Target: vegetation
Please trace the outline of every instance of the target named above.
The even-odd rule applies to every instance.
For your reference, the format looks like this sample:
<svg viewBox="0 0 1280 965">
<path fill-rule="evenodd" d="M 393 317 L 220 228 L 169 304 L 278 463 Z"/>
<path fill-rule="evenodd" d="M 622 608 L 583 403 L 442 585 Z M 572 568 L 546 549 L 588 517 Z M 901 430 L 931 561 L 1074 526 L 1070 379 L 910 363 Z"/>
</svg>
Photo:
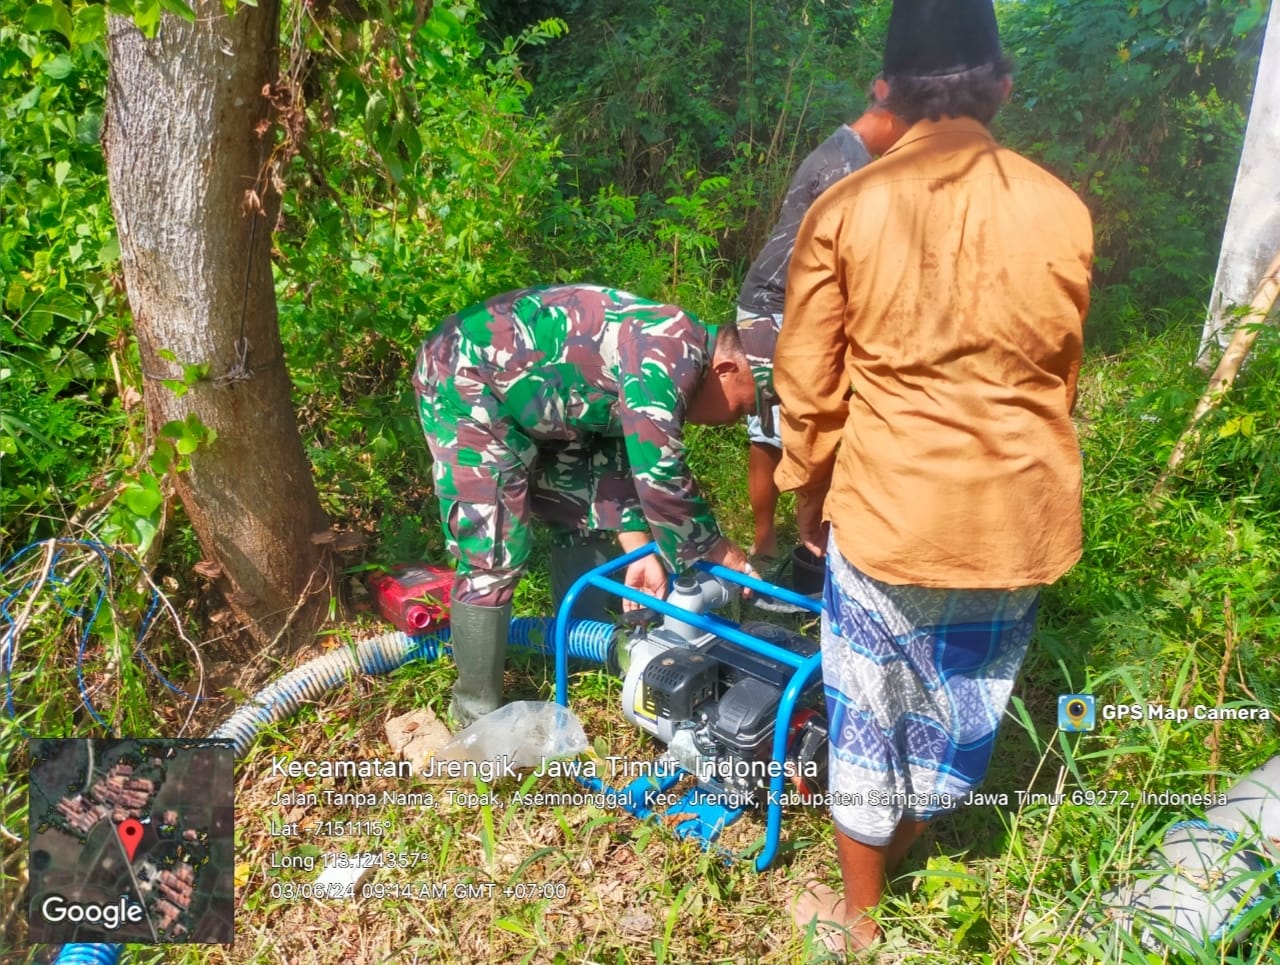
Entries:
<svg viewBox="0 0 1280 965">
<path fill-rule="evenodd" d="M 414 350 L 438 319 L 482 296 L 537 280 L 596 280 L 678 302 L 709 319 L 726 316 L 795 162 L 861 105 L 877 64 L 889 5 L 724 0 L 712 10 L 566 0 L 483 7 L 457 4 L 321 3 L 286 7 L 282 72 L 296 100 L 282 118 L 290 144 L 276 266 L 281 325 L 300 423 L 326 511 L 365 538 L 351 569 L 441 554 L 427 462 L 407 381 Z M 1045 599 L 1038 633 L 985 791 L 1203 792 L 1280 753 L 1275 722 L 1103 722 L 1091 736 L 1057 733 L 1057 694 L 1090 691 L 1103 701 L 1280 707 L 1280 434 L 1279 341 L 1272 330 L 1164 499 L 1149 493 L 1202 388 L 1191 361 L 1228 201 L 1267 4 L 1184 0 L 1001 3 L 1005 44 L 1018 63 L 1016 98 L 996 122 L 1000 137 L 1069 180 L 1093 208 L 1100 254 L 1079 418 L 1086 473 L 1086 557 Z M 123 293 L 99 137 L 106 80 L 102 4 L 0 0 L 0 393 L 0 562 L 4 562 L 0 664 L 7 700 L 0 769 L 21 773 L 23 735 L 204 733 L 255 681 L 233 674 L 250 656 L 197 567 L 200 553 L 171 497 L 171 477 L 208 434 L 193 424 L 148 439 L 142 419 L 143 382 Z M 283 746 L 295 757 L 385 753 L 382 722 L 414 707 L 442 708 L 451 672 L 446 663 L 407 666 L 386 679 L 356 680 L 262 737 L 241 769 L 238 844 L 238 944 L 224 949 L 130 950 L 130 961 L 258 961 L 801 962 L 814 954 L 784 910 L 799 881 L 835 877 L 829 822 L 821 812 L 788 813 L 784 860 L 764 875 L 677 842 L 662 827 L 591 809 L 388 808 L 392 849 L 424 850 L 434 863 L 421 879 L 564 885 L 567 898 L 310 906 L 271 897 L 269 884 L 303 877 L 268 867 L 267 819 L 283 820 L 263 761 Z M 1085 926 L 1092 909 L 1187 810 L 1135 802 L 975 807 L 942 821 L 914 851 L 884 911 L 884 960 L 970 962 L 1162 961 L 1130 939 L 1116 943 Z M 748 535 L 744 432 L 740 427 L 695 434 L 694 463 L 731 533 Z M 574 702 L 603 751 L 641 757 L 654 752 L 620 719 L 618 684 L 597 671 L 575 677 Z M 1253 915 L 1248 939 L 1172 960 L 1263 963 L 1280 957 L 1274 888 Z M 19 894 L 25 847 L 4 834 L 5 947 L 21 942 Z M 335 613 L 321 649 L 377 632 L 355 596 L 355 615 Z M 510 677 L 515 691 L 548 697 L 550 667 L 531 656 Z M 25 792 L 8 781 L 0 795 L 3 828 L 25 837 Z M 110 3 L 153 30 L 174 0 Z M 549 611 L 544 573 L 522 584 L 517 612 Z M 763 826 L 750 816 L 724 842 L 734 852 L 756 848 Z M 253 658 L 258 683 L 276 664 L 270 654 Z M 543 779 L 537 790 L 572 790 L 572 783 Z"/>
</svg>

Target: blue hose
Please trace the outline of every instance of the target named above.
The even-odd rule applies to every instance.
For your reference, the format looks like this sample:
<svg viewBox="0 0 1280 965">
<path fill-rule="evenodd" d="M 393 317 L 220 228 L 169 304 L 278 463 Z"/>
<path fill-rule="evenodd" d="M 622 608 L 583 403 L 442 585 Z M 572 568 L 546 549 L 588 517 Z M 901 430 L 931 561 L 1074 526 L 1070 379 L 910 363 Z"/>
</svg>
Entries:
<svg viewBox="0 0 1280 965">
<path fill-rule="evenodd" d="M 308 701 L 315 699 L 347 680 L 350 673 L 385 674 L 415 659 L 436 660 L 451 637 L 447 627 L 435 633 L 416 637 L 397 631 L 388 632 L 318 657 L 277 679 L 251 698 L 214 732 L 211 738 L 231 740 L 237 757 L 243 756 L 264 727 L 287 717 Z M 568 641 L 569 656 L 605 664 L 616 629 L 610 622 L 578 621 L 570 626 Z M 555 620 L 547 616 L 512 619 L 509 630 L 509 643 L 550 655 L 554 653 L 552 630 Z M 74 943 L 63 947 L 54 965 L 115 965 L 120 961 L 123 945 Z"/>
<path fill-rule="evenodd" d="M 116 965 L 120 960 L 123 949 L 123 945 L 109 944 L 97 944 L 78 943 L 65 945 L 56 960 L 56 965 L 106 965 Z"/>
<path fill-rule="evenodd" d="M 240 708 L 211 735 L 215 739 L 230 739 L 238 757 L 243 756 L 263 727 L 287 717 L 308 701 L 314 700 L 346 680 L 351 673 L 385 674 L 414 659 L 435 660 L 451 637 L 447 627 L 435 633 L 414 637 L 399 631 L 392 631 L 362 641 L 354 647 L 335 650 L 311 661 L 271 683 Z M 595 621 L 578 621 L 570 628 L 569 651 L 572 657 L 604 663 L 615 632 L 614 624 Z M 512 619 L 509 631 L 509 643 L 552 655 L 552 618 L 534 617 Z"/>
</svg>

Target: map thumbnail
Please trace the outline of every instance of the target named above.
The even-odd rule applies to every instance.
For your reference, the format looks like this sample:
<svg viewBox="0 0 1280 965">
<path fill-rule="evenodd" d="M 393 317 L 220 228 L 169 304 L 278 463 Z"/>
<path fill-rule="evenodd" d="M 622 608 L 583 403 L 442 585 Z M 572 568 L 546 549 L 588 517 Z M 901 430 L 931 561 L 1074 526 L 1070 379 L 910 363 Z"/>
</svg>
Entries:
<svg viewBox="0 0 1280 965">
<path fill-rule="evenodd" d="M 37 943 L 94 942 L 133 943 L 229 943 L 233 941 L 234 883 L 234 752 L 229 741 L 170 739 L 33 739 L 30 743 L 30 941 Z"/>
</svg>

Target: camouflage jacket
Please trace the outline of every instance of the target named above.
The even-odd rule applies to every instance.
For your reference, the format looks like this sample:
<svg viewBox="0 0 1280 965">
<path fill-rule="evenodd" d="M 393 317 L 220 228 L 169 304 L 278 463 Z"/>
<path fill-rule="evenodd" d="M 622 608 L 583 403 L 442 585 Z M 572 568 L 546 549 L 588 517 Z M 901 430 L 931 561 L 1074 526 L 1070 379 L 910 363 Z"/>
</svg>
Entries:
<svg viewBox="0 0 1280 965">
<path fill-rule="evenodd" d="M 458 336 L 458 371 L 487 384 L 504 415 L 534 442 L 576 441 L 594 434 L 623 439 L 639 505 L 664 558 L 678 569 L 704 557 L 721 533 L 686 464 L 683 436 L 684 411 L 709 367 L 716 331 L 678 307 L 652 302 L 619 290 L 587 285 L 565 285 L 521 289 L 470 307 L 445 320 L 430 341 Z"/>
</svg>

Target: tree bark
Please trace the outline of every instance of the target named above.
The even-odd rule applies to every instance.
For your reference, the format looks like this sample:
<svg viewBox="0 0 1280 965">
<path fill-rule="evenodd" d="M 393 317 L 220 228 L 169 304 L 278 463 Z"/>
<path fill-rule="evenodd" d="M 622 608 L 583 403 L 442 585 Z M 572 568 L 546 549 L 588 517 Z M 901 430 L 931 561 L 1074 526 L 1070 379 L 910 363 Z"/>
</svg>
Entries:
<svg viewBox="0 0 1280 965">
<path fill-rule="evenodd" d="M 271 91 L 278 75 L 279 1 L 271 0 L 227 14 L 220 0 L 197 0 L 194 24 L 166 13 L 156 37 L 148 40 L 126 17 L 108 19 L 109 80 L 103 141 L 124 276 L 143 368 L 149 432 L 194 413 L 218 438 L 191 454 L 189 471 L 178 475 L 175 487 L 207 557 L 221 569 L 219 583 L 234 611 L 261 644 L 285 634 L 299 641 L 314 631 L 323 617 L 332 580 L 324 550 L 311 537 L 327 527 L 297 427 L 279 331 L 271 262 L 272 235 L 281 202 L 271 172 Z M 161 380 L 181 380 L 184 365 L 208 364 L 208 374 L 180 395 Z"/>
</svg>

